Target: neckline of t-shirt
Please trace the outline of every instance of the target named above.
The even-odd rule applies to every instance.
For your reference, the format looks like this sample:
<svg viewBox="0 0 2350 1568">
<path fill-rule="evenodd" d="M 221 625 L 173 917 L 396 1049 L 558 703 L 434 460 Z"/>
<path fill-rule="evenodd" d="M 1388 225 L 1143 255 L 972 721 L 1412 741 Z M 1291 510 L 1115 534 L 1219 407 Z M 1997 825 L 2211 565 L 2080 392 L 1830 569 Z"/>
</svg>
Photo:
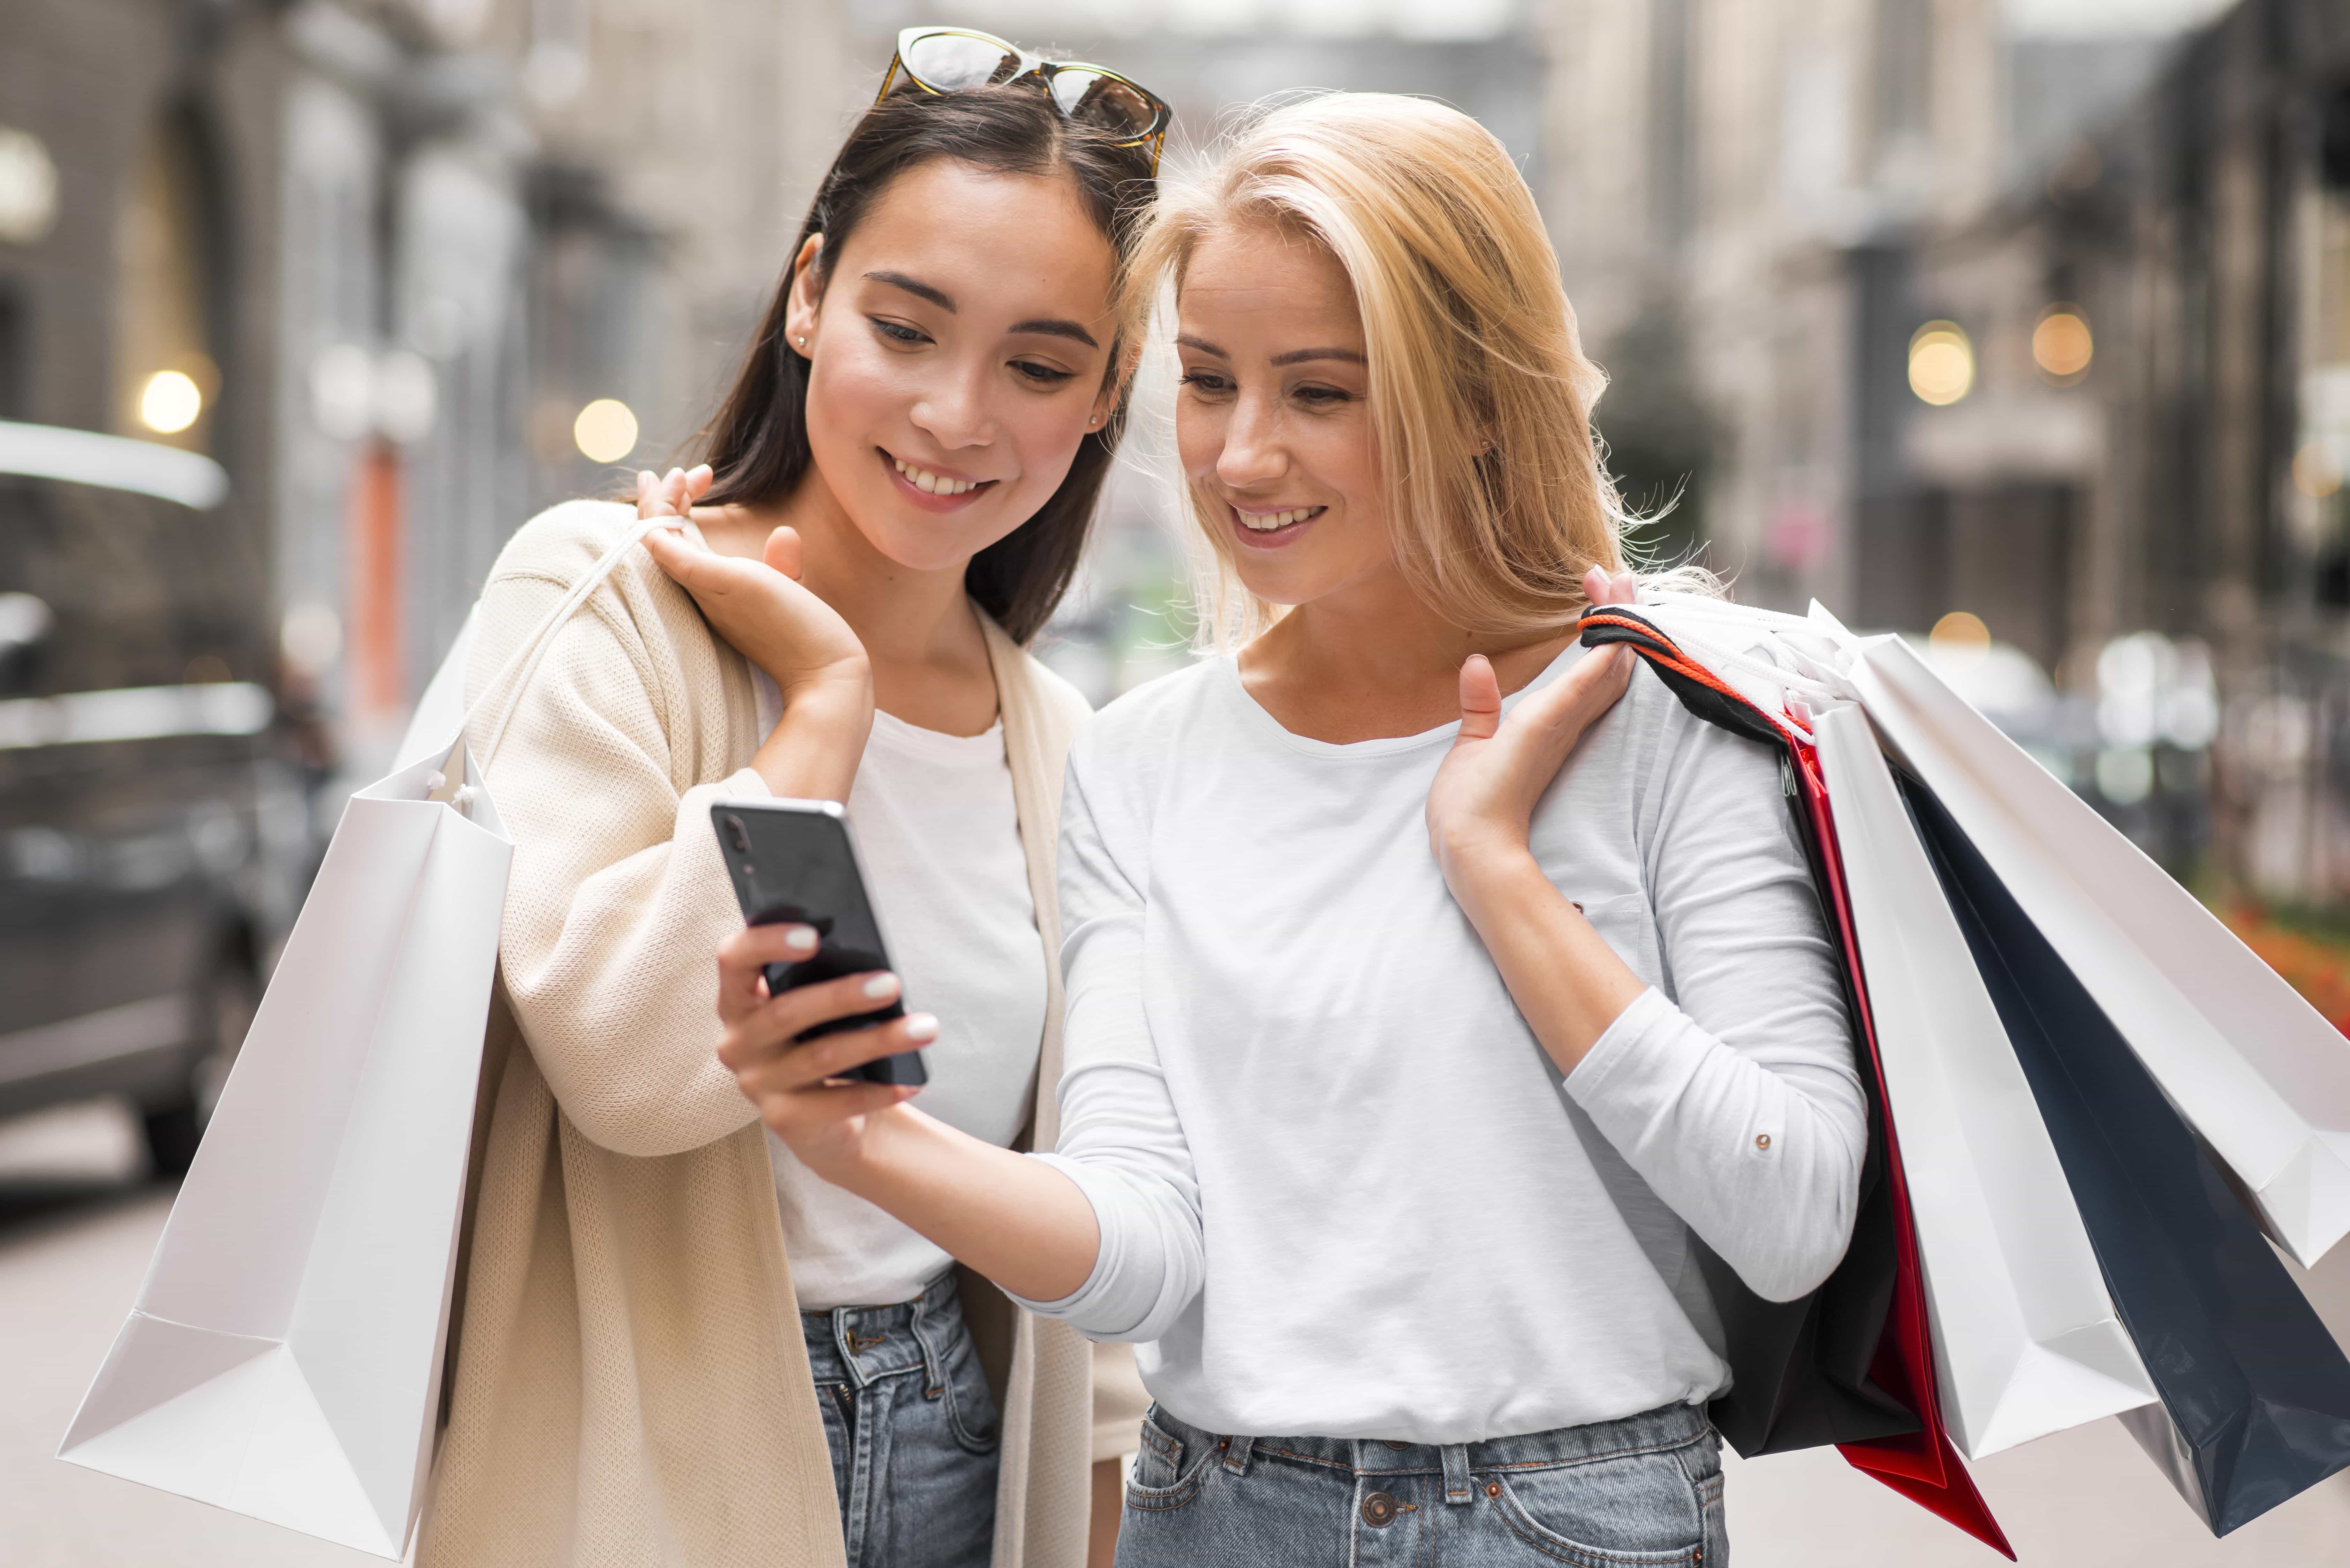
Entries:
<svg viewBox="0 0 2350 1568">
<path fill-rule="evenodd" d="M 1301 735 L 1287 729 L 1249 692 L 1238 670 L 1236 652 L 1219 655 L 1220 678 L 1253 725 L 1285 747 L 1307 755 L 1366 758 L 1398 754 L 1440 744 L 1450 744 L 1458 732 L 1459 720 L 1409 735 L 1374 738 L 1352 742 L 1333 742 Z M 1525 685 L 1503 698 L 1503 707 L 1505 713 L 1527 694 L 1547 684 L 1585 651 L 1579 643 L 1570 643 Z"/>
<path fill-rule="evenodd" d="M 987 730 L 976 735 L 963 736 L 920 727 L 877 708 L 873 715 L 873 735 L 899 747 L 944 761 L 973 763 L 1003 762 L 1005 756 L 1001 716 Z"/>
</svg>

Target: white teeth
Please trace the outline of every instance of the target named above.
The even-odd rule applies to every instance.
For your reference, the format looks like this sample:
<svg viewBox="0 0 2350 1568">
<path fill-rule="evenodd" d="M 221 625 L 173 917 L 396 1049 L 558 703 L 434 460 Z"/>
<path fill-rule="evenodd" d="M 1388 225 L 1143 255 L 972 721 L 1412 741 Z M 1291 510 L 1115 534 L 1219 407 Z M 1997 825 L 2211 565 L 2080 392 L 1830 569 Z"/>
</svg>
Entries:
<svg viewBox="0 0 2350 1568">
<path fill-rule="evenodd" d="M 917 467 L 892 456 L 892 462 L 897 471 L 917 488 L 930 493 L 958 495 L 977 488 L 980 482 L 948 478 Z"/>
<path fill-rule="evenodd" d="M 1234 508 L 1245 525 L 1255 531 L 1273 531 L 1306 519 L 1316 508 L 1305 507 L 1290 509 L 1270 514 L 1253 514 Z"/>
</svg>

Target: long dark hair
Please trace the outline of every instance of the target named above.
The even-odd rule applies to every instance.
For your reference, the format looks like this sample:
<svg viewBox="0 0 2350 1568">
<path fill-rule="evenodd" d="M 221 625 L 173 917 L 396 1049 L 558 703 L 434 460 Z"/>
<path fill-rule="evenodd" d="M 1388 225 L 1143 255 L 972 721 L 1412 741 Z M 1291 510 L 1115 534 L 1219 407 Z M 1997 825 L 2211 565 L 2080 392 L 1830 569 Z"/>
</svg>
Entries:
<svg viewBox="0 0 2350 1568">
<path fill-rule="evenodd" d="M 1156 193 L 1148 149 L 1116 147 L 1105 135 L 1065 119 L 1035 85 L 1010 85 L 948 94 L 899 93 L 872 106 L 855 125 L 818 190 L 793 253 L 795 259 L 811 234 L 824 234 L 815 282 L 820 296 L 831 265 L 861 219 L 898 176 L 934 159 L 954 159 L 991 171 L 1026 174 L 1067 173 L 1121 265 Z M 716 476 L 702 504 L 765 505 L 786 498 L 813 464 L 806 413 L 810 363 L 789 345 L 785 323 L 795 271 L 787 265 L 733 387 L 702 435 L 702 456 Z M 1074 576 L 1127 414 L 1124 389 L 1101 427 L 1086 434 L 1060 487 L 1031 518 L 973 557 L 965 572 L 966 591 L 1016 640 L 1025 644 L 1048 619 Z M 1115 341 L 1105 379 L 1120 375 L 1126 355 Z"/>
</svg>

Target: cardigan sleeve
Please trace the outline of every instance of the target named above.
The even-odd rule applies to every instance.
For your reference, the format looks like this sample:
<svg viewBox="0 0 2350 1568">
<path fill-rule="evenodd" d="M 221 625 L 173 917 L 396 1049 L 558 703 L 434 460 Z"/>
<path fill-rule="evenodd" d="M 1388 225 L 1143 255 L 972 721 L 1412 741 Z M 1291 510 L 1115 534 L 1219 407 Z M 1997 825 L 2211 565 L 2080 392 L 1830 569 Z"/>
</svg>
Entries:
<svg viewBox="0 0 2350 1568">
<path fill-rule="evenodd" d="M 709 820 L 714 800 L 769 794 L 760 775 L 746 767 L 715 783 L 681 786 L 707 765 L 708 726 L 724 711 L 725 693 L 717 660 L 681 658 L 666 623 L 694 611 L 660 603 L 663 590 L 683 592 L 627 563 L 559 632 L 524 690 L 484 776 L 515 847 L 501 934 L 500 975 L 516 1020 L 561 1110 L 593 1142 L 627 1156 L 666 1156 L 705 1145 L 754 1121 L 756 1113 L 718 1059 L 716 947 L 743 923 Z M 576 545 L 554 568 L 510 564 L 529 542 L 520 536 L 485 590 L 467 689 L 474 698 L 568 589 L 587 558 Z M 468 739 L 480 758 L 490 719 L 476 714 Z"/>
</svg>

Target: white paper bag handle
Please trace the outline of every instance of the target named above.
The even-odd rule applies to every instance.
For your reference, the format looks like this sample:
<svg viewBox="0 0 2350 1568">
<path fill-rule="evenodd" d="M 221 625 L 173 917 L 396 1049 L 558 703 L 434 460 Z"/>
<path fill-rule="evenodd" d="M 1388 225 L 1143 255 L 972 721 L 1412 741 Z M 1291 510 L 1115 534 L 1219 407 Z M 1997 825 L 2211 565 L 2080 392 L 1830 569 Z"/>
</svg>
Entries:
<svg viewBox="0 0 2350 1568">
<path fill-rule="evenodd" d="M 461 742 L 476 713 L 520 667 L 509 701 L 488 735 L 482 755 L 475 760 L 476 770 L 485 775 L 532 677 L 558 630 L 591 598 L 627 555 L 650 533 L 662 527 L 681 528 L 687 520 L 677 515 L 638 519 L 619 541 L 605 553 L 557 606 L 544 618 L 463 712 L 457 732 Z"/>
</svg>

